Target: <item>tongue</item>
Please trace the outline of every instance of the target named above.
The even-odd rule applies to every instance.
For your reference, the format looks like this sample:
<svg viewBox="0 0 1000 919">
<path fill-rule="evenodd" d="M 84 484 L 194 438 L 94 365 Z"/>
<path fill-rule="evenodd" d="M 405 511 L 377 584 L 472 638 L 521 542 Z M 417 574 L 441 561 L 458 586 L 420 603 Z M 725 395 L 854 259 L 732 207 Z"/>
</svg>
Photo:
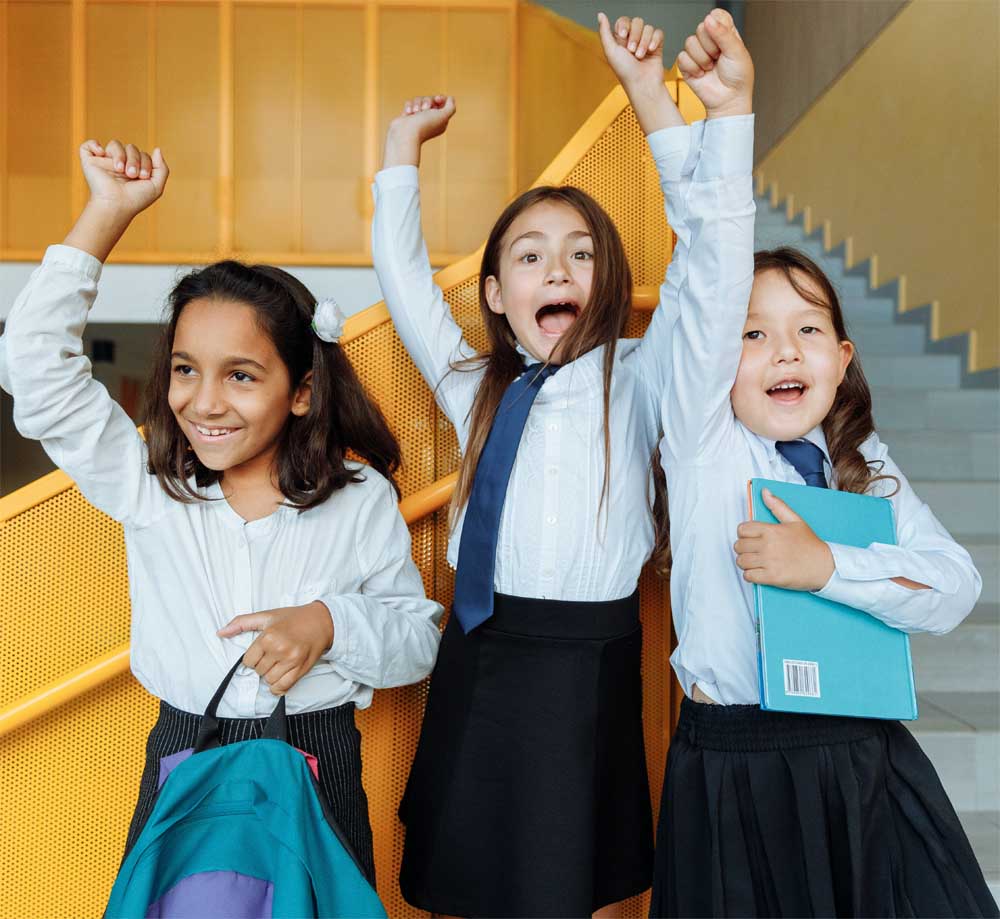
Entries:
<svg viewBox="0 0 1000 919">
<path fill-rule="evenodd" d="M 570 310 L 559 310 L 544 313 L 539 319 L 538 323 L 541 329 L 548 334 L 560 334 L 566 331 L 572 324 L 575 319 L 575 314 Z"/>
</svg>

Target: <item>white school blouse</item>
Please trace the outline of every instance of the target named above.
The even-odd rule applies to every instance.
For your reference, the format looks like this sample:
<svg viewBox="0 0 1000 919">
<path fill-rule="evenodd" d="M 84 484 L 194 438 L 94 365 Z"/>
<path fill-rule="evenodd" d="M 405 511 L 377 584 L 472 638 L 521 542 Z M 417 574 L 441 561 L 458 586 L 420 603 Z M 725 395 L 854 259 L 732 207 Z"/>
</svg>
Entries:
<svg viewBox="0 0 1000 919">
<path fill-rule="evenodd" d="M 669 369 L 665 311 L 656 311 L 643 338 L 619 340 L 612 379 L 610 410 L 610 484 L 603 509 L 600 504 L 604 477 L 602 347 L 589 352 L 547 380 L 531 408 L 511 475 L 501 520 L 494 576 L 495 591 L 510 595 L 563 600 L 604 601 L 628 596 L 635 590 L 642 567 L 653 549 L 649 463 L 660 436 L 660 404 Z M 451 362 L 473 355 L 433 278 L 421 230 L 418 172 L 415 166 L 396 166 L 377 173 L 374 185 L 373 259 L 381 287 L 400 338 L 455 429 L 463 453 L 469 437 L 469 413 L 483 373 L 451 371 Z M 686 160 L 697 155 L 688 125 L 652 133 L 647 140 L 663 181 L 680 176 Z M 464 512 L 449 540 L 448 561 L 456 567 Z M 700 217 L 726 235 L 727 214 L 707 209 Z M 726 144 L 725 127 L 718 140 Z"/>
<path fill-rule="evenodd" d="M 678 181 L 664 184 L 668 216 L 679 237 L 661 300 L 676 319 L 668 329 L 671 369 L 663 400 L 661 453 L 668 484 L 673 560 L 671 579 L 672 612 L 678 645 L 670 660 L 687 695 L 695 684 L 714 700 L 726 704 L 759 704 L 752 585 L 743 580 L 733 549 L 738 525 L 749 518 L 746 483 L 754 476 L 801 484 L 805 481 L 776 450 L 774 441 L 756 435 L 734 417 L 729 397 L 742 353 L 742 336 L 753 277 L 752 124 L 747 124 L 741 159 L 723 167 L 713 162 L 717 146 L 709 140 L 720 122 L 702 123 L 702 155 Z M 890 498 L 895 516 L 898 546 L 873 544 L 866 549 L 830 544 L 837 569 L 818 594 L 865 611 L 902 631 L 949 632 L 973 609 L 982 584 L 967 552 L 957 544 L 913 490 L 874 433 L 860 447 L 865 458 L 883 463 L 882 472 L 899 479 L 899 491 L 889 496 L 896 483 L 881 481 L 869 493 Z M 710 207 L 735 215 L 724 249 L 717 235 L 697 216 Z M 823 430 L 816 428 L 805 436 L 824 451 L 827 482 L 836 487 Z M 892 577 L 905 577 L 930 586 L 930 590 L 911 590 L 894 583 Z M 704 271 L 706 248 L 719 254 L 714 271 Z M 718 181 L 719 174 L 735 176 L 734 182 Z"/>
<path fill-rule="evenodd" d="M 201 713 L 226 672 L 256 637 L 255 632 L 224 640 L 214 633 L 236 615 L 322 600 L 331 612 L 335 633 L 332 647 L 287 695 L 288 713 L 300 713 L 353 702 L 361 709 L 370 705 L 373 688 L 413 683 L 431 672 L 439 641 L 440 605 L 425 598 L 420 575 L 410 556 L 410 539 L 390 483 L 374 470 L 356 463 L 365 481 L 338 490 L 323 504 L 301 513 L 284 505 L 265 518 L 247 523 L 227 504 L 217 484 L 199 491 L 212 500 L 188 505 L 170 499 L 146 470 L 147 448 L 129 417 L 92 376 L 90 361 L 83 355 L 81 337 L 103 265 L 89 254 L 66 246 L 51 246 L 12 309 L 0 349 L 0 383 L 14 395 L 14 423 L 24 436 L 39 440 L 54 463 L 65 471 L 91 503 L 124 525 L 131 604 L 132 673 L 148 691 L 182 711 Z M 218 710 L 223 717 L 252 717 L 267 714 L 277 702 L 264 681 L 250 669 L 241 667 Z"/>
</svg>

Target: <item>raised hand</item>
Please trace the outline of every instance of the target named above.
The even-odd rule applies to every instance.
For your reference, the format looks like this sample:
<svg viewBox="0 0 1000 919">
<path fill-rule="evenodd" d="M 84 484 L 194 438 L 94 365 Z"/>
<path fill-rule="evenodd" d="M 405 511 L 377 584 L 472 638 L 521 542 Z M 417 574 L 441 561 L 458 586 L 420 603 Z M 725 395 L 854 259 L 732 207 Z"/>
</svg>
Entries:
<svg viewBox="0 0 1000 919">
<path fill-rule="evenodd" d="M 385 151 L 383 159 L 383 168 L 404 164 L 419 165 L 421 145 L 426 142 L 444 133 L 450 120 L 457 110 L 454 97 L 442 95 L 413 97 L 404 104 L 403 112 L 390 123 L 387 134 Z"/>
<path fill-rule="evenodd" d="M 606 59 L 625 90 L 643 131 L 647 135 L 664 128 L 682 125 L 684 121 L 664 83 L 664 73 L 662 61 L 663 32 L 637 17 L 618 17 L 613 28 L 605 14 L 601 11 L 598 15 L 599 33 Z"/>
<path fill-rule="evenodd" d="M 155 202 L 163 193 L 169 174 L 169 169 L 158 147 L 150 155 L 131 144 L 123 144 L 116 140 L 109 141 L 106 147 L 95 140 L 87 140 L 79 148 L 82 169 L 91 193 L 88 203 L 63 242 L 89 253 L 103 262 L 108 256 L 135 216 Z"/>
<path fill-rule="evenodd" d="M 94 202 L 113 209 L 131 219 L 156 201 L 162 194 L 169 174 L 169 170 L 158 147 L 150 154 L 133 145 L 110 140 L 105 147 L 93 139 L 83 143 L 79 150 L 82 169 Z"/>
<path fill-rule="evenodd" d="M 662 85 L 664 80 L 662 58 L 663 32 L 638 17 L 619 16 L 612 28 L 606 15 L 602 11 L 598 14 L 599 32 L 605 56 L 616 76 L 626 89 L 641 84 Z"/>
<path fill-rule="evenodd" d="M 708 118 L 747 114 L 752 111 L 752 98 L 754 71 L 752 60 L 736 28 L 731 15 L 723 10 L 715 9 L 699 24 L 694 35 L 688 37 L 677 59 L 678 69 L 688 85 L 705 106 Z"/>
</svg>

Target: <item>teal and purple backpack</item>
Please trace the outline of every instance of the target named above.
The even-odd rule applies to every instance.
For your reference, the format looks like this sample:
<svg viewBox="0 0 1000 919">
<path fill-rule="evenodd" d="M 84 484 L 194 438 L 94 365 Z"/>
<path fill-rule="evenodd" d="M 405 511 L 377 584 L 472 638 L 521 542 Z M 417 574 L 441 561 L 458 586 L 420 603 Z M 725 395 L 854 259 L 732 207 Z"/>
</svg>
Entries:
<svg viewBox="0 0 1000 919">
<path fill-rule="evenodd" d="M 288 743 L 284 696 L 269 719 L 261 738 L 219 746 L 217 707 L 239 661 L 223 682 L 206 711 L 195 748 L 167 758 L 161 766 L 161 787 L 153 810 L 136 843 L 120 868 L 105 914 L 110 919 L 121 917 L 233 917 L 263 919 L 286 917 L 386 917 L 385 910 L 329 810 L 305 756 Z"/>
</svg>

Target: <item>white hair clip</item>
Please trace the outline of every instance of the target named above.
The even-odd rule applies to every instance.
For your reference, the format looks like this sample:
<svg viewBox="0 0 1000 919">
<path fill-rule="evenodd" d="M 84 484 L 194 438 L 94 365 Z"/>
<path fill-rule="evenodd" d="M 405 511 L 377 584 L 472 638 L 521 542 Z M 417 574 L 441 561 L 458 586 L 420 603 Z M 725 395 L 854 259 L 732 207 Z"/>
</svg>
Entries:
<svg viewBox="0 0 1000 919">
<path fill-rule="evenodd" d="M 346 318 L 336 301 L 330 297 L 317 302 L 315 311 L 311 326 L 315 334 L 322 340 L 329 343 L 337 343 L 343 334 Z"/>
</svg>

